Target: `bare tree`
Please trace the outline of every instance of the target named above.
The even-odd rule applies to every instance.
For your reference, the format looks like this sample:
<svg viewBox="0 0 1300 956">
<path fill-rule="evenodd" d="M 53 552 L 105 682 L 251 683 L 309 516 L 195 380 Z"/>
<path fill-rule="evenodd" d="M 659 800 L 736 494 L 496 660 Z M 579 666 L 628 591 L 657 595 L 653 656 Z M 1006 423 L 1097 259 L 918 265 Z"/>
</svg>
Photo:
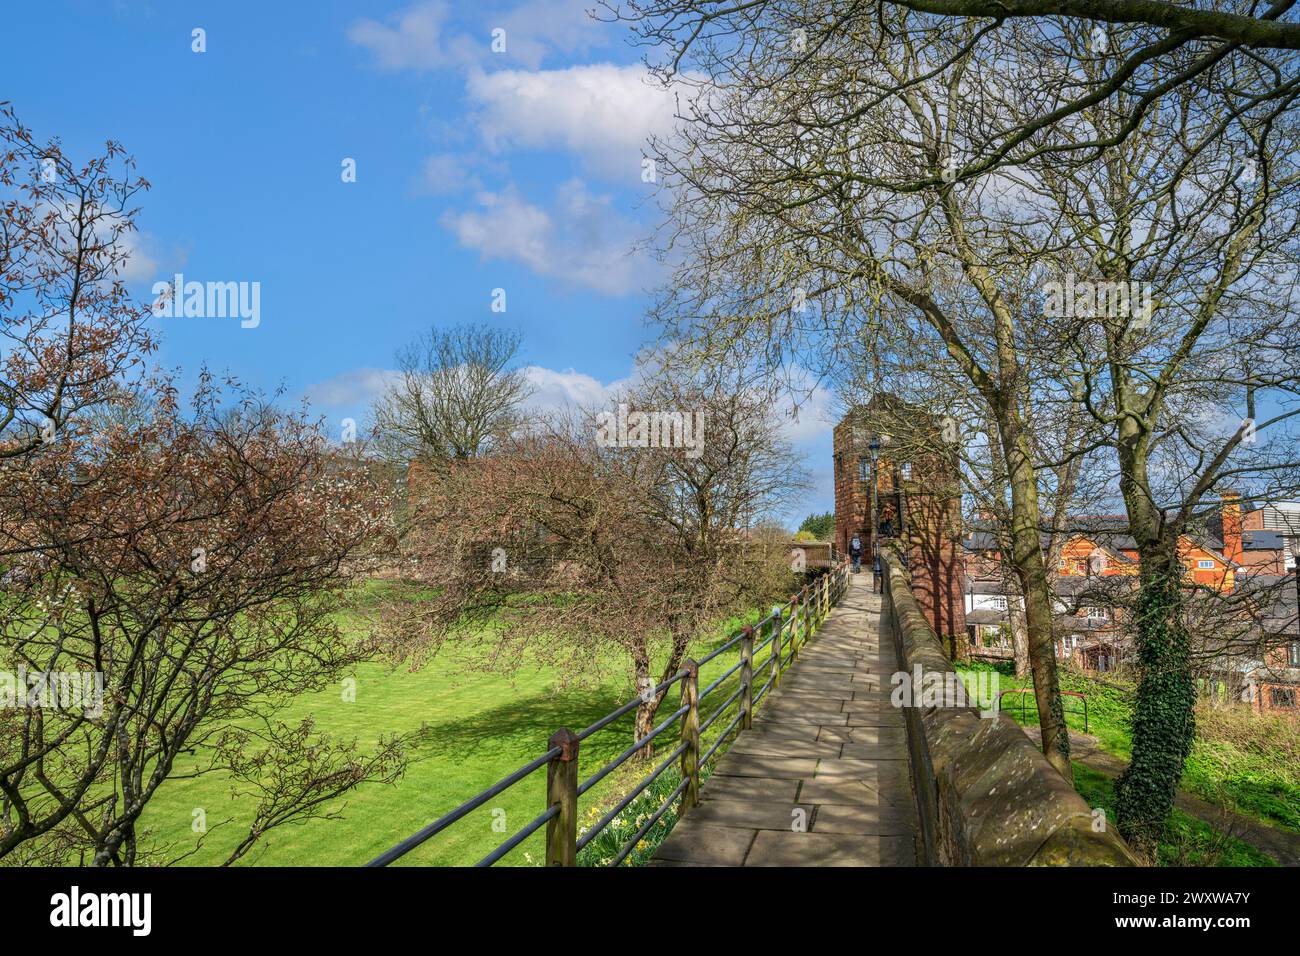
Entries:
<svg viewBox="0 0 1300 956">
<path fill-rule="evenodd" d="M 665 245 L 674 246 L 682 263 L 658 310 L 670 333 L 696 343 L 717 361 L 739 352 L 774 370 L 800 365 L 828 374 L 852 355 L 872 354 L 887 374 L 915 374 L 919 357 L 935 358 L 960 375 L 982 421 L 993 422 L 1010 489 L 1011 554 L 1025 599 L 1029 647 L 1045 755 L 1067 779 L 1069 746 L 1056 672 L 1050 583 L 1041 545 L 1040 479 L 1032 426 L 1035 301 L 1044 250 L 1008 235 L 1004 208 L 1014 200 L 986 181 L 952 176 L 969 117 L 953 108 L 958 84 L 930 67 L 950 51 L 927 33 L 914 43 L 899 12 L 885 10 L 885 23 L 855 22 L 856 33 L 809 32 L 816 54 L 808 57 L 790 45 L 791 31 L 839 18 L 834 4 L 814 4 L 817 10 L 781 10 L 776 19 L 747 24 L 738 16 L 732 43 L 695 45 L 682 83 L 697 90 L 683 105 L 683 122 L 672 139 L 654 146 L 671 204 Z M 878 90 L 899 90 L 886 101 Z"/>
<path fill-rule="evenodd" d="M 397 353 L 397 376 L 374 402 L 371 413 L 377 450 L 391 459 L 402 461 L 438 462 L 476 458 L 499 442 L 518 425 L 520 407 L 532 392 L 523 372 L 514 366 L 521 342 L 516 332 L 464 325 L 448 329 L 433 329 Z"/>
<path fill-rule="evenodd" d="M 1012 544 L 1026 591 L 1031 642 L 1044 639 L 1050 622 L 1039 536 L 1045 524 L 1038 499 L 1044 471 L 1068 473 L 1102 444 L 1115 449 L 1109 468 L 1141 552 L 1143 586 L 1136 605 L 1142 678 L 1132 767 L 1120 784 L 1120 826 L 1138 848 L 1149 853 L 1162 830 L 1194 728 L 1179 535 L 1206 507 L 1206 493 L 1229 482 L 1274 495 L 1294 486 L 1295 316 L 1289 289 L 1296 273 L 1292 106 L 1297 92 L 1293 55 L 1241 48 L 1238 29 L 1271 33 L 1286 4 L 1244 18 L 1155 4 L 1137 17 L 1191 15 L 1167 35 L 1052 16 L 1052 4 L 990 22 L 965 18 L 978 8 L 944 3 L 919 16 L 905 3 L 720 5 L 665 2 L 632 12 L 644 40 L 660 48 L 659 69 L 700 93 L 685 105 L 681 138 L 658 153 L 676 180 L 674 239 L 694 237 L 690 295 L 668 303 L 664 311 L 710 325 L 709 342 L 778 337 L 785 354 L 807 342 L 837 353 L 846 341 L 866 340 L 889 357 L 918 348 L 913 324 L 904 343 L 883 333 L 918 312 L 974 387 L 996 431 L 1010 487 Z M 1073 403 L 1087 408 L 1085 436 L 1061 455 L 1036 453 L 1032 424 Z M 1087 298 L 1122 293 L 1102 309 L 1064 313 L 1046 307 L 1048 286 L 1070 275 Z M 1118 22 L 1136 8 L 1082 3 L 1060 12 Z M 792 288 L 822 302 L 802 316 L 788 316 Z M 843 322 L 863 314 L 866 333 Z"/>
<path fill-rule="evenodd" d="M 1117 786 L 1119 827 L 1136 848 L 1151 855 L 1160 839 L 1194 735 L 1194 649 L 1188 620 L 1206 617 L 1200 605 L 1224 602 L 1216 587 L 1193 603 L 1181 543 L 1218 503 L 1210 492 L 1237 489 L 1265 497 L 1290 497 L 1300 488 L 1296 417 L 1300 410 L 1300 312 L 1291 287 L 1300 264 L 1300 167 L 1296 162 L 1300 130 L 1287 102 L 1256 93 L 1275 79 L 1274 67 L 1241 50 L 1224 56 L 1214 70 L 1167 93 L 1143 121 L 1097 162 L 1035 159 L 1016 173 L 1036 197 L 1018 212 L 1023 230 L 1046 235 L 1074 256 L 1052 289 L 1060 344 L 1052 352 L 1080 369 L 1081 401 L 1114 454 L 1119 491 L 1140 559 L 1140 586 L 1134 598 L 1140 681 L 1133 728 L 1133 759 Z M 1114 134 L 1130 120 L 1126 99 L 1089 110 L 1052 134 L 1061 143 Z M 1090 37 L 1078 31 L 1063 39 L 1076 53 L 1062 68 L 1094 81 L 1133 53 L 1123 38 L 1113 39 L 1107 64 L 1088 54 Z M 1059 67 L 1048 64 L 1043 70 L 1049 82 Z"/>
<path fill-rule="evenodd" d="M 711 0 L 653 0 L 628 4 L 601 0 L 611 17 L 631 22 L 642 42 L 660 51 L 649 63 L 666 80 L 707 58 L 725 58 L 736 65 L 773 50 L 788 50 L 794 71 L 815 70 L 830 50 L 852 49 L 859 58 L 909 39 L 919 48 L 931 48 L 927 76 L 952 78 L 958 66 L 1016 114 L 985 106 L 979 126 L 968 131 L 973 149 L 946 174 L 959 180 L 1046 155 L 1095 160 L 1136 130 L 1168 93 L 1185 84 L 1201 85 L 1229 59 L 1245 53 L 1265 68 L 1251 75 L 1248 92 L 1257 102 L 1272 101 L 1286 109 L 1300 90 L 1295 50 L 1300 49 L 1300 24 L 1294 20 L 1292 0 L 1264 5 L 1236 0 L 1194 5 L 1153 0 L 854 0 L 832 3 L 791 0 L 750 0 L 740 3 Z M 1070 76 L 1063 84 L 1041 82 L 1039 65 L 1069 59 L 1073 36 L 1089 37 L 1088 59 L 1108 69 Z M 1050 135 L 1056 127 L 1072 124 L 1098 107 L 1122 113 L 1113 128 L 1081 136 L 1068 146 Z M 865 109 L 885 102 L 900 91 L 887 74 L 869 71 L 853 78 Z M 863 170 L 863 178 L 919 190 L 937 186 L 944 174 L 930 167 L 882 176 L 878 170 Z M 1116 45 L 1124 47 L 1124 57 L 1110 55 Z"/>
<path fill-rule="evenodd" d="M 656 439 L 642 430 L 649 418 L 633 418 L 630 434 L 622 434 L 617 411 L 609 409 L 540 421 L 500 443 L 493 455 L 453 465 L 441 479 L 420 485 L 411 538 L 420 585 L 437 585 L 437 593 L 418 603 L 396 602 L 390 615 L 391 633 L 413 653 L 433 653 L 448 639 L 483 643 L 482 666 L 510 670 L 526 662 L 550 664 L 575 681 L 593 675 L 614 652 L 627 662 L 629 680 L 643 698 L 634 723 L 638 738 L 648 733 L 665 691 L 653 689 L 677 672 L 690 646 L 717 617 L 787 593 L 793 576 L 783 575 L 777 593 L 755 593 L 755 580 L 771 585 L 772 574 L 755 575 L 755 565 L 782 553 L 766 547 L 747 547 L 744 533 L 796 494 L 804 480 L 764 397 L 727 382 L 706 382 L 676 374 L 666 373 L 615 399 L 632 416 L 660 415 Z M 685 441 L 660 441 L 674 433 Z"/>
</svg>

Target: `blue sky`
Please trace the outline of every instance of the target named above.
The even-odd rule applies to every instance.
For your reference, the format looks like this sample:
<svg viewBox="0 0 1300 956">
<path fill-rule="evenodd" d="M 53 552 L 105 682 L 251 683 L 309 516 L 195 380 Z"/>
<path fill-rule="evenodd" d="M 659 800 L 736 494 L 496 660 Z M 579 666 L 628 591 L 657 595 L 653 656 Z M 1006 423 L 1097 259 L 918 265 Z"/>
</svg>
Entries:
<svg viewBox="0 0 1300 956">
<path fill-rule="evenodd" d="M 328 420 L 360 419 L 396 348 L 430 326 L 482 321 L 517 329 L 541 404 L 603 401 L 607 388 L 630 375 L 634 353 L 655 334 L 643 321 L 650 290 L 665 278 L 653 258 L 635 247 L 653 236 L 652 187 L 642 182 L 641 143 L 672 126 L 672 96 L 648 81 L 623 27 L 587 17 L 594 0 L 512 0 L 502 3 L 165 3 L 88 1 L 13 5 L 5 12 L 6 58 L 0 65 L 0 93 L 40 139 L 56 134 L 73 160 L 84 160 L 110 138 L 121 141 L 153 188 L 144 196 L 128 279 L 143 298 L 178 271 L 188 280 L 260 282 L 261 322 L 244 329 L 237 318 L 158 318 L 162 364 L 192 372 L 202 361 L 267 389 L 283 384 L 292 398 L 305 394 Z M 817 485 L 789 519 L 830 509 L 830 401 L 820 394 L 788 429 Z M 506 290 L 506 313 L 491 311 L 493 289 Z M 356 182 L 342 182 L 343 160 L 356 160 Z M 195 29 L 204 30 L 205 52 L 193 52 Z M 504 31 L 504 52 L 493 51 L 494 30 Z"/>
</svg>

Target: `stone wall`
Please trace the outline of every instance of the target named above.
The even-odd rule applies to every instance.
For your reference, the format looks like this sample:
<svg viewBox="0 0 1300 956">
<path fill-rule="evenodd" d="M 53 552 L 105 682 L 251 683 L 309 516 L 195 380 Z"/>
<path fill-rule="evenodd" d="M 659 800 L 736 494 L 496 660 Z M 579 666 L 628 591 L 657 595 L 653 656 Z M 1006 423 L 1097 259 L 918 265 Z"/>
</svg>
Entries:
<svg viewBox="0 0 1300 956">
<path fill-rule="evenodd" d="M 1005 715 L 985 719 L 972 707 L 905 707 L 909 746 L 919 822 L 917 857 L 925 865 L 1022 866 L 1139 866 L 1131 852 L 1110 823 L 1098 833 L 1090 807 L 1056 771 L 1013 720 Z M 884 613 L 890 615 L 900 672 L 951 675 L 954 670 L 939 640 L 911 593 L 909 576 L 896 552 L 884 554 L 887 597 Z"/>
</svg>

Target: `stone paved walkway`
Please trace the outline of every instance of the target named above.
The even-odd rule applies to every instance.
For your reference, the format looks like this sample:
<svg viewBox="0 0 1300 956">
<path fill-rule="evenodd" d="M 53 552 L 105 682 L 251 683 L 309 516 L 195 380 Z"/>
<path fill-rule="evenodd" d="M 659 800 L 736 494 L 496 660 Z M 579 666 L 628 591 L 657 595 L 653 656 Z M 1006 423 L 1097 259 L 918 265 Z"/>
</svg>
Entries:
<svg viewBox="0 0 1300 956">
<path fill-rule="evenodd" d="M 779 688 L 762 699 L 751 730 L 741 732 L 701 790 L 702 803 L 679 821 L 649 866 L 881 866 L 914 865 L 913 835 L 915 815 L 902 712 L 889 705 L 889 675 L 896 669 L 893 649 L 880 624 L 880 597 L 871 593 L 871 576 L 863 573 L 854 577 L 848 593 L 781 678 Z"/>
</svg>

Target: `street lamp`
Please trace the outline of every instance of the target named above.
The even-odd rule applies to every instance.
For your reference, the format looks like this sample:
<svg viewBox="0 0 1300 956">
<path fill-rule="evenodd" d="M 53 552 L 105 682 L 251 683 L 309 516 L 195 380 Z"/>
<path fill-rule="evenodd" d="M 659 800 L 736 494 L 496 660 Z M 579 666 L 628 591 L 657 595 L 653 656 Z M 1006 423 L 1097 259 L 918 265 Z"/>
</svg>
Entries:
<svg viewBox="0 0 1300 956">
<path fill-rule="evenodd" d="M 871 463 L 870 476 L 871 487 L 870 530 L 872 546 L 873 572 L 880 566 L 879 555 L 877 508 L 877 492 L 878 488 L 877 473 L 877 464 L 881 444 L 878 438 L 873 437 L 868 446 Z"/>
</svg>

